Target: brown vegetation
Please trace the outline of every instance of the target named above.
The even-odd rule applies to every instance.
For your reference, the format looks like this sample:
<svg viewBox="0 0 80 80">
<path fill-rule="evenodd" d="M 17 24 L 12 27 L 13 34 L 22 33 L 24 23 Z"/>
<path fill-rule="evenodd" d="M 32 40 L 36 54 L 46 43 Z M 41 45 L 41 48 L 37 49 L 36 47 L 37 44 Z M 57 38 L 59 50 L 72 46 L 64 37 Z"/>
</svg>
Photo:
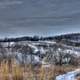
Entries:
<svg viewBox="0 0 80 80">
<path fill-rule="evenodd" d="M 36 67 L 34 68 L 30 65 L 26 65 L 23 67 L 17 64 L 16 64 L 14 60 L 12 60 L 11 65 L 10 67 L 7 60 L 6 62 L 5 60 L 1 62 L 0 71 L 0 80 L 35 80 L 33 79 L 38 80 L 51 80 L 55 79 L 56 76 L 60 74 L 62 74 L 75 69 L 75 67 L 73 66 L 61 66 L 63 67 L 59 66 L 55 66 L 51 65 L 50 67 L 43 67 L 44 65 L 40 67 Z"/>
</svg>

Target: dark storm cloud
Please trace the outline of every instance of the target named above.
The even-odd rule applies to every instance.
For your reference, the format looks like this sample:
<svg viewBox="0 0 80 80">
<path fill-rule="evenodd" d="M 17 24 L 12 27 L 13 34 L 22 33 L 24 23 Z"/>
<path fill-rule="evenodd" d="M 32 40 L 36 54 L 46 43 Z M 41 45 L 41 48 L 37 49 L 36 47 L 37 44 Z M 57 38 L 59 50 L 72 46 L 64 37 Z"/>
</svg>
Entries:
<svg viewBox="0 0 80 80">
<path fill-rule="evenodd" d="M 79 32 L 80 26 L 79 28 L 80 24 L 80 0 L 0 0 L 0 32 L 1 36 L 12 36 L 29 35 L 53 35 L 61 33 L 74 32 Z"/>
</svg>

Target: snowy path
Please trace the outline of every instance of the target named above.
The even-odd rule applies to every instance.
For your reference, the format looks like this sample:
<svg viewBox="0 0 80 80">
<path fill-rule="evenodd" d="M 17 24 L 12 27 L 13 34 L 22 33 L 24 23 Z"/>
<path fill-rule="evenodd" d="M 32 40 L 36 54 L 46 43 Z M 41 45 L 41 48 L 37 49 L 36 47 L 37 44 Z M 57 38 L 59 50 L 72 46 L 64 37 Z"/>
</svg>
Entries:
<svg viewBox="0 0 80 80">
<path fill-rule="evenodd" d="M 57 80 L 75 80 L 75 78 L 78 73 L 80 73 L 80 69 L 78 69 L 76 70 L 71 72 L 65 73 L 67 74 L 57 76 L 56 79 Z"/>
</svg>

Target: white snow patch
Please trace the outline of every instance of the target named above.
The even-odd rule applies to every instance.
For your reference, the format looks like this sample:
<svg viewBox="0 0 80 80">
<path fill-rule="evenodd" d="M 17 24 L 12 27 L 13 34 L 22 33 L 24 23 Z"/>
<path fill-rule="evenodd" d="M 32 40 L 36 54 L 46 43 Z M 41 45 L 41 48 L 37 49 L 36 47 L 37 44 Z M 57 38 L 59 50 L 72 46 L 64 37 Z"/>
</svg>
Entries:
<svg viewBox="0 0 80 80">
<path fill-rule="evenodd" d="M 69 72 L 65 74 L 57 76 L 56 79 L 57 80 L 75 80 L 76 75 L 79 73 L 80 73 L 80 69 L 77 69 L 77 70 Z"/>
<path fill-rule="evenodd" d="M 27 45 L 35 49 L 34 52 L 35 52 L 39 51 L 37 47 L 35 45 L 29 44 Z"/>
</svg>

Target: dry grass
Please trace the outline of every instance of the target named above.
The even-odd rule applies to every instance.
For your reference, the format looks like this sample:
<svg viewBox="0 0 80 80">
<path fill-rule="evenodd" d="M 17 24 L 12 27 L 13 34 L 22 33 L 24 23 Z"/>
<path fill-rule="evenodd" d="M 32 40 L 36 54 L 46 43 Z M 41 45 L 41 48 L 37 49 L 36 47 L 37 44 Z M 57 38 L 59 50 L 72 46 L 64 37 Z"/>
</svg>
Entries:
<svg viewBox="0 0 80 80">
<path fill-rule="evenodd" d="M 51 80 L 55 79 L 56 75 L 62 74 L 67 72 L 70 71 L 74 70 L 76 68 L 73 66 L 65 66 L 59 67 L 61 66 L 55 66 L 51 65 L 50 67 L 38 67 L 32 68 L 31 65 L 27 65 L 24 67 L 22 67 L 15 63 L 14 59 L 11 64 L 10 66 L 8 63 L 8 61 L 5 61 L 1 62 L 0 71 L 0 80 L 35 80 L 33 79 L 38 80 Z"/>
</svg>

